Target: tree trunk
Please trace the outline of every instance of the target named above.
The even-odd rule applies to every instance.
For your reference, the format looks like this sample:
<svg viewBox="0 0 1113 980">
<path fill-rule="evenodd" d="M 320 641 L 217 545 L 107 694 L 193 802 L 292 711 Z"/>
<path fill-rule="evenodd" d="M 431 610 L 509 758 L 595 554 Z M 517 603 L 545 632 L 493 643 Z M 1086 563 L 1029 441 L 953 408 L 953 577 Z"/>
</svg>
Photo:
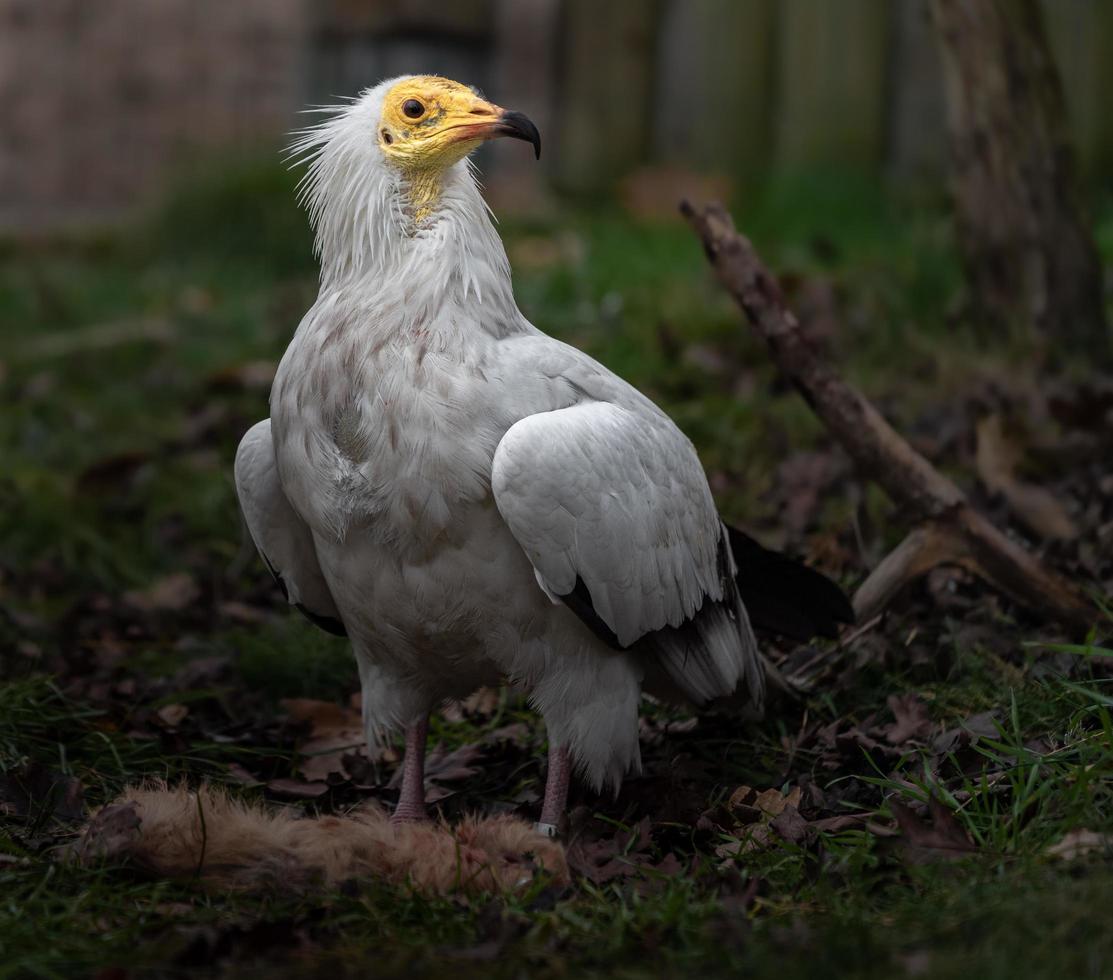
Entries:
<svg viewBox="0 0 1113 980">
<path fill-rule="evenodd" d="M 1104 315 L 1101 264 L 1081 209 L 1073 150 L 1069 138 L 1062 88 L 1050 52 L 1037 0 L 930 0 L 943 63 L 957 228 L 975 312 L 995 328 L 1017 327 L 1043 339 L 1049 351 L 1072 350 L 1108 362 L 1110 343 Z"/>
</svg>

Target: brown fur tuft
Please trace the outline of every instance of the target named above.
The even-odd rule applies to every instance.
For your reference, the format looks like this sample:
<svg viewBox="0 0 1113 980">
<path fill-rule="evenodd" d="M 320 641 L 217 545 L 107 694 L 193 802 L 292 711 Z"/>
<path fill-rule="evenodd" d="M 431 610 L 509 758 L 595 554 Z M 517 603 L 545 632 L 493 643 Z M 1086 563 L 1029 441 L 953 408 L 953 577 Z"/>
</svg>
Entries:
<svg viewBox="0 0 1113 980">
<path fill-rule="evenodd" d="M 530 882 L 542 868 L 558 883 L 567 883 L 569 875 L 563 849 L 523 821 L 509 816 L 467 817 L 455 829 L 442 822 L 394 825 L 380 807 L 368 804 L 342 816 L 300 817 L 293 813 L 235 800 L 221 789 L 205 786 L 196 791 L 158 783 L 145 787 L 131 787 L 92 818 L 70 853 L 81 864 L 107 859 L 124 860 L 154 876 L 177 878 L 197 877 L 215 887 L 246 890 L 275 886 L 298 889 L 333 886 L 348 879 L 377 878 L 397 883 L 410 883 L 421 891 L 438 894 L 513 891 Z"/>
</svg>

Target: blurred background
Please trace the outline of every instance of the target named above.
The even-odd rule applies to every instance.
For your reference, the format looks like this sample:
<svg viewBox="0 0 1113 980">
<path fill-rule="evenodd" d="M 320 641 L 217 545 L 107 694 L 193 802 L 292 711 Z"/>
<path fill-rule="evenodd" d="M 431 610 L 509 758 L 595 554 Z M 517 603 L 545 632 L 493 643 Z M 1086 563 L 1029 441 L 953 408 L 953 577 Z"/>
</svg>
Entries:
<svg viewBox="0 0 1113 980">
<path fill-rule="evenodd" d="M 40 231 L 126 214 L 214 153 L 274 153 L 306 105 L 334 102 L 395 73 L 436 72 L 477 85 L 492 98 L 534 117 L 545 138 L 541 170 L 511 146 L 485 162 L 491 193 L 507 207 L 536 208 L 548 188 L 581 197 L 619 192 L 634 210 L 672 209 L 666 192 L 702 174 L 718 192 L 751 197 L 769 173 L 836 167 L 903 184 L 941 183 L 946 158 L 942 77 L 925 0 L 451 0 L 97 0 L 0 0 L 0 92 L 6 109 L 0 129 L 0 227 Z M 1113 174 L 1113 6 L 1100 0 L 1045 0 L 1041 6 L 1065 92 L 1082 170 L 1094 182 Z"/>
<path fill-rule="evenodd" d="M 267 958 L 267 976 L 295 975 L 305 934 L 340 952 L 321 969 L 336 977 L 480 936 L 487 951 L 451 969 L 491 977 L 517 924 L 387 895 L 286 908 L 111 876 L 55 863 L 53 845 L 73 838 L 12 797 L 12 772 L 39 772 L 50 802 L 55 770 L 81 781 L 90 807 L 151 776 L 213 781 L 267 799 L 339 812 L 370 795 L 389 800 L 394 759 L 304 753 L 306 732 L 283 699 L 304 698 L 331 718 L 359 687 L 351 649 L 290 611 L 241 527 L 231 465 L 241 435 L 265 414 L 274 369 L 319 288 L 310 230 L 282 151 L 307 105 L 335 103 L 392 74 L 442 72 L 533 118 L 544 137 L 540 164 L 520 141 L 484 146 L 476 160 L 511 261 L 518 305 L 539 328 L 588 352 L 657 401 L 695 443 L 723 518 L 770 545 L 808 560 L 852 592 L 909 531 L 909 520 L 831 438 L 716 281 L 676 202 L 723 197 L 771 270 L 812 345 L 984 514 L 1110 608 L 1113 567 L 1113 0 L 0 0 L 0 894 L 0 976 L 91 976 L 106 962 L 163 964 L 168 942 L 195 976 L 233 949 Z M 1051 869 L 1049 845 L 1082 827 L 1107 865 L 1113 834 L 1109 651 L 1056 645 L 1069 637 L 957 566 L 938 566 L 836 645 L 762 646 L 802 695 L 745 731 L 652 720 L 644 741 L 650 778 L 605 812 L 631 824 L 681 799 L 692 815 L 657 824 L 690 869 L 691 890 L 600 892 L 531 934 L 544 945 L 519 973 L 583 975 L 558 936 L 572 934 L 596 974 L 600 955 L 665 964 L 701 919 L 718 973 L 733 947 L 769 965 L 747 976 L 814 976 L 816 962 L 865 965 L 877 976 L 1098 976 L 1110 960 L 1110 876 Z M 889 793 L 943 778 L 988 860 L 973 877 L 947 861 L 934 881 L 884 863 L 897 853 L 856 829 L 822 852 L 794 843 L 721 887 L 719 833 L 683 829 L 743 788 L 788 787 L 841 813 L 875 809 L 897 755 Z M 526 811 L 538 797 L 545 735 L 522 701 L 448 708 L 433 718 L 432 740 L 470 759 L 439 806 Z M 950 970 L 925 974 L 919 948 L 939 945 L 949 920 Z M 361 741 L 355 706 L 330 735 L 349 749 Z M 917 744 L 964 768 L 933 776 Z M 1003 722 L 1000 743 L 957 741 Z"/>
</svg>

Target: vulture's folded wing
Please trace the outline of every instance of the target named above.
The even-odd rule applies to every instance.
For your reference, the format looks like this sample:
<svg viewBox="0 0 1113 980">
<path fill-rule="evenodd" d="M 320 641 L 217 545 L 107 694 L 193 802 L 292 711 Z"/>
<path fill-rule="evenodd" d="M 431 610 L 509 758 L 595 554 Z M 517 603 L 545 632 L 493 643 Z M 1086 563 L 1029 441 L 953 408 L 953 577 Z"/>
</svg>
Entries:
<svg viewBox="0 0 1113 980">
<path fill-rule="evenodd" d="M 562 601 L 602 638 L 616 648 L 644 651 L 688 698 L 698 703 L 732 694 L 743 682 L 753 700 L 759 701 L 762 683 L 755 643 L 735 583 L 730 548 L 694 448 L 672 422 L 654 409 L 595 401 L 530 416 L 512 425 L 499 444 L 493 460 L 492 485 L 497 508 L 533 566 L 539 585 L 555 600 Z"/>
<path fill-rule="evenodd" d="M 282 489 L 276 466 L 269 418 L 254 425 L 241 441 L 236 454 L 234 473 L 237 492 L 244 517 L 255 545 L 289 601 L 319 627 L 336 635 L 347 635 L 319 564 L 311 531 L 290 505 Z"/>
</svg>

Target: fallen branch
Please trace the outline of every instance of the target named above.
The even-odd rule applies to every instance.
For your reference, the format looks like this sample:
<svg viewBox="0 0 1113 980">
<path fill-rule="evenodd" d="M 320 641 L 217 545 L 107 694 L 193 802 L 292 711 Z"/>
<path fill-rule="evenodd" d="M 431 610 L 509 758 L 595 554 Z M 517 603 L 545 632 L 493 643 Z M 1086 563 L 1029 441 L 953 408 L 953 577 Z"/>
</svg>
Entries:
<svg viewBox="0 0 1113 980">
<path fill-rule="evenodd" d="M 1084 634 L 1098 616 L 1079 589 L 1047 567 L 973 509 L 958 485 L 943 475 L 888 424 L 874 406 L 816 353 L 785 304 L 781 289 L 746 237 L 738 233 L 728 212 L 718 203 L 697 210 L 685 200 L 680 209 L 700 239 L 718 279 L 744 311 L 752 326 L 768 345 L 775 362 L 865 474 L 880 485 L 916 527 L 894 552 L 878 565 L 857 592 L 853 604 L 860 621 L 878 613 L 902 587 L 942 563 L 961 563 L 1020 605 Z"/>
<path fill-rule="evenodd" d="M 854 608 L 859 621 L 864 617 L 872 617 L 887 607 L 904 586 L 926 574 L 939 565 L 960 562 L 970 552 L 961 536 L 947 525 L 937 522 L 928 522 L 913 529 L 894 550 L 879 563 L 854 596 Z"/>
</svg>

